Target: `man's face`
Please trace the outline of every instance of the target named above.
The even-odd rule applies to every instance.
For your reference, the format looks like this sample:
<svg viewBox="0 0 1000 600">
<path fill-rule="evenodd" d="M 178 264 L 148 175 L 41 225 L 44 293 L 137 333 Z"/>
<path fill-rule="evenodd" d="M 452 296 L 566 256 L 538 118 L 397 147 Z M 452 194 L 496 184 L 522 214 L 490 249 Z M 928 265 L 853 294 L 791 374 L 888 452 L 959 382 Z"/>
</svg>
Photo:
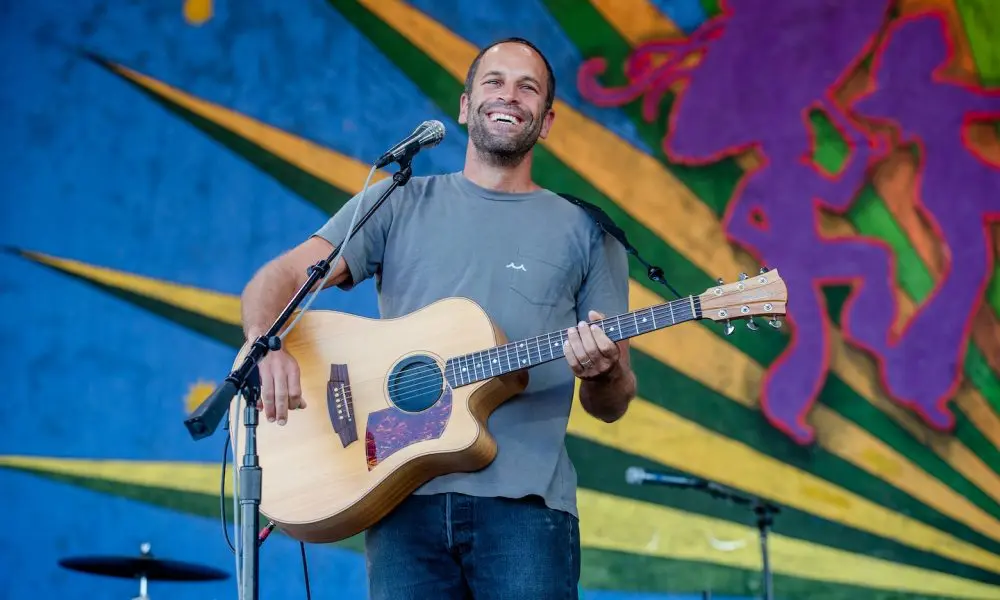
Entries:
<svg viewBox="0 0 1000 600">
<path fill-rule="evenodd" d="M 459 121 L 468 124 L 470 139 L 482 157 L 497 165 L 516 165 L 531 149 L 538 139 L 547 137 L 555 112 L 545 109 L 548 80 L 547 70 L 541 57 L 526 45 L 515 43 L 503 43 L 489 49 L 481 59 L 472 83 L 471 95 L 462 94 Z"/>
</svg>

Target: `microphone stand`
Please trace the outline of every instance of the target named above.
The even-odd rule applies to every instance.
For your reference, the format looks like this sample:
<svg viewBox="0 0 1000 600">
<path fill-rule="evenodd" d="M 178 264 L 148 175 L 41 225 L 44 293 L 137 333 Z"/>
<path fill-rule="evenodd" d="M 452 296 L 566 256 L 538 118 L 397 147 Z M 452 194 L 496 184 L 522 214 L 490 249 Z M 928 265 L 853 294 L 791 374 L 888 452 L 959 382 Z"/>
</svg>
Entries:
<svg viewBox="0 0 1000 600">
<path fill-rule="evenodd" d="M 778 507 L 759 497 L 742 494 L 719 484 L 695 477 L 685 476 L 655 476 L 650 479 L 644 478 L 640 470 L 640 475 L 634 478 L 631 472 L 637 467 L 633 467 L 626 472 L 626 480 L 630 483 L 642 483 L 647 481 L 651 483 L 682 489 L 694 489 L 702 491 L 718 499 L 726 499 L 738 504 L 751 506 L 756 517 L 762 563 L 762 584 L 764 595 L 764 600 L 773 600 L 773 587 L 768 545 L 770 527 L 773 525 L 773 516 L 781 511 Z"/>
<path fill-rule="evenodd" d="M 759 497 L 741 494 L 733 490 L 714 483 L 708 483 L 704 489 L 715 498 L 727 499 L 735 503 L 750 506 L 756 516 L 756 523 L 758 531 L 762 565 L 763 600 L 773 600 L 773 585 L 769 554 L 769 531 L 773 523 L 773 515 L 778 514 L 781 510 L 776 506 Z"/>
<path fill-rule="evenodd" d="M 240 366 L 232 371 L 210 396 L 197 407 L 184 422 L 192 438 L 197 441 L 213 434 L 228 411 L 233 398 L 240 393 L 245 400 L 244 425 L 246 432 L 245 448 L 239 473 L 241 562 L 240 600 L 257 600 L 259 584 L 259 544 L 257 528 L 260 516 L 259 508 L 262 494 L 262 475 L 257 452 L 256 430 L 259 414 L 257 403 L 260 396 L 260 380 L 257 365 L 269 352 L 281 349 L 281 339 L 278 334 L 309 292 L 329 271 L 343 241 L 329 255 L 308 269 L 309 277 L 292 298 L 267 332 L 254 341 Z M 412 175 L 411 161 L 418 148 L 411 148 L 398 159 L 400 169 L 392 176 L 392 182 L 370 209 L 358 221 L 349 235 L 353 237 L 396 188 L 405 185 Z"/>
</svg>

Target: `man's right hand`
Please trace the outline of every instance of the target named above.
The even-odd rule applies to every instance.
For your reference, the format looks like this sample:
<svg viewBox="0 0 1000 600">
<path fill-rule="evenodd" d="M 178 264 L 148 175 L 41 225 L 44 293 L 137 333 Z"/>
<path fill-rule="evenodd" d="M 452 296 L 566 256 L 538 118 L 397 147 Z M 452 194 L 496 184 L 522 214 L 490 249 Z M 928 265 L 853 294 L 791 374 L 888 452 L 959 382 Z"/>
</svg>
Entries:
<svg viewBox="0 0 1000 600">
<path fill-rule="evenodd" d="M 278 425 L 283 425 L 287 422 L 288 411 L 306 407 L 306 403 L 302 397 L 299 366 L 294 358 L 283 350 L 269 352 L 258 364 L 258 368 L 261 380 L 261 399 L 258 403 L 258 410 L 262 409 L 268 421 L 272 422 L 277 421 Z"/>
</svg>

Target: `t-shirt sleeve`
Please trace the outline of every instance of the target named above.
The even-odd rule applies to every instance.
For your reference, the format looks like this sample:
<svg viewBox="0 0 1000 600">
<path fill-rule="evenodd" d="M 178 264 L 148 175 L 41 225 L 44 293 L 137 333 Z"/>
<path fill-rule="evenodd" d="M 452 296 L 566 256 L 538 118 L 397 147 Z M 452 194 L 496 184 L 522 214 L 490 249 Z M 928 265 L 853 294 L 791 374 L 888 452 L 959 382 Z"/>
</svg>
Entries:
<svg viewBox="0 0 1000 600">
<path fill-rule="evenodd" d="M 588 321 L 588 311 L 594 310 L 603 314 L 607 317 L 615 316 L 628 312 L 628 291 L 629 287 L 628 256 L 625 250 L 617 240 L 595 227 L 591 236 L 588 265 L 577 298 L 577 320 Z"/>
<path fill-rule="evenodd" d="M 405 188 L 397 188 L 350 239 L 342 254 L 348 266 L 350 277 L 338 286 L 342 290 L 349 290 L 380 271 L 383 259 L 386 241 L 392 221 L 394 196 L 404 193 Z M 363 201 L 360 193 L 355 195 L 320 228 L 313 235 L 325 239 L 335 247 L 343 241 L 351 227 L 352 219 L 355 227 L 391 183 L 391 177 L 370 185 L 364 196 Z M 362 204 L 356 215 L 354 211 Z"/>
</svg>

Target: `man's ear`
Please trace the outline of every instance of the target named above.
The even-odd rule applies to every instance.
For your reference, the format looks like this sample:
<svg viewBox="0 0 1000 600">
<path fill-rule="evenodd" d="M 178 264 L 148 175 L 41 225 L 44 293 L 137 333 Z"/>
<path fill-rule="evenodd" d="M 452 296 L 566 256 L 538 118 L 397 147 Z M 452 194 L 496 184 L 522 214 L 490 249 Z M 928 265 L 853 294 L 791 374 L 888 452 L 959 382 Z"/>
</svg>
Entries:
<svg viewBox="0 0 1000 600">
<path fill-rule="evenodd" d="M 546 138 L 552 126 L 553 122 L 555 118 L 555 109 L 549 109 L 543 118 L 543 124 L 539 134 L 539 136 L 542 140 Z"/>
<path fill-rule="evenodd" d="M 459 124 L 466 124 L 468 116 L 468 95 L 464 93 L 460 96 L 460 100 L 459 115 L 458 120 Z"/>
</svg>

